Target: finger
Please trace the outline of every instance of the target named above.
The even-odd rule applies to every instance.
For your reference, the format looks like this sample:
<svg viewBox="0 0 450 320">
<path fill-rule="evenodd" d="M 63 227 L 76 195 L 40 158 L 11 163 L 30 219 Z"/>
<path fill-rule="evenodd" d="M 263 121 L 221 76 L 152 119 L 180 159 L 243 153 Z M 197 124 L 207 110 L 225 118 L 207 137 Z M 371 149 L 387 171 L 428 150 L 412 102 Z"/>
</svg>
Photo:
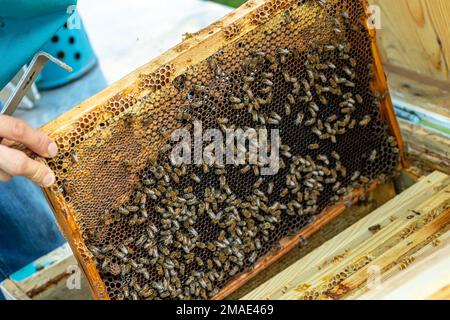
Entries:
<svg viewBox="0 0 450 320">
<path fill-rule="evenodd" d="M 57 145 L 46 135 L 39 131 L 34 129 L 23 121 L 6 115 L 0 115 L 0 137 L 15 141 L 23 144 L 36 153 L 44 157 L 53 157 L 57 155 L 58 151 Z"/>
<path fill-rule="evenodd" d="M 4 138 L 1 141 L 1 145 L 4 145 L 9 147 L 13 145 L 14 145 L 15 142 L 11 140 Z"/>
<path fill-rule="evenodd" d="M 11 176 L 23 176 L 44 187 L 50 187 L 55 181 L 55 177 L 52 171 L 45 165 L 26 156 L 23 152 L 0 145 L 0 170 Z"/>
<path fill-rule="evenodd" d="M 12 178 L 11 176 L 4 172 L 5 171 L 0 170 L 0 181 L 3 182 L 7 182 L 11 180 Z"/>
</svg>

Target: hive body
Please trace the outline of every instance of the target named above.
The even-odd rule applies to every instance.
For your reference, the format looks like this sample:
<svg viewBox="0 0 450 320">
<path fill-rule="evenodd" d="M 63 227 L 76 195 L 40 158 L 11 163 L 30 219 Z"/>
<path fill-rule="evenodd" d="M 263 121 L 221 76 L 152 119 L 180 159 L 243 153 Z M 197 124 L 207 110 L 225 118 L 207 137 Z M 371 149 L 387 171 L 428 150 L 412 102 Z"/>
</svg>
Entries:
<svg viewBox="0 0 450 320">
<path fill-rule="evenodd" d="M 58 142 L 62 152 L 58 160 L 48 162 L 57 174 L 57 187 L 45 191 L 59 222 L 90 282 L 96 297 L 106 299 L 206 299 L 218 296 L 237 275 L 252 270 L 261 258 L 269 256 L 279 249 L 280 240 L 292 237 L 314 222 L 314 218 L 347 199 L 354 189 L 367 187 L 373 182 L 392 174 L 400 163 L 399 137 L 393 137 L 396 128 L 383 74 L 376 56 L 374 41 L 365 25 L 364 3 L 357 1 L 287 1 L 254 1 L 180 45 L 126 79 L 44 128 Z M 261 165 L 174 165 L 169 157 L 175 143 L 169 139 L 173 130 L 183 128 L 193 134 L 195 121 L 201 122 L 203 130 L 216 128 L 223 132 L 230 128 L 277 129 L 281 138 L 279 170 L 275 175 L 261 175 Z"/>
</svg>

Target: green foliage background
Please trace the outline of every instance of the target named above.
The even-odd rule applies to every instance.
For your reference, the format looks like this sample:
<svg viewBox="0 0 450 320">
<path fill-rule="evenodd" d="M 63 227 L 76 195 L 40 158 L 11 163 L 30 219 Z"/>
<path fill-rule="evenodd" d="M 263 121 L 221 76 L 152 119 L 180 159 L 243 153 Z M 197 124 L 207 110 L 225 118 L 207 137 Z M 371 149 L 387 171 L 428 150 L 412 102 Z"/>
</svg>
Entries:
<svg viewBox="0 0 450 320">
<path fill-rule="evenodd" d="M 226 5 L 232 7 L 236 8 L 240 6 L 248 0 L 210 0 L 210 1 Z"/>
</svg>

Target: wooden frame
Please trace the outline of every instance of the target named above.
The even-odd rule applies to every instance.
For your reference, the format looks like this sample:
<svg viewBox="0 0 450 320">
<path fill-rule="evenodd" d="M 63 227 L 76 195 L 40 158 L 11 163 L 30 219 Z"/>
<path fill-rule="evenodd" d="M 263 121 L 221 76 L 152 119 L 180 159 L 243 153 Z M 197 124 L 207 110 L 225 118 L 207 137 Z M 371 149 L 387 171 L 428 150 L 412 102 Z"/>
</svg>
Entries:
<svg viewBox="0 0 450 320">
<path fill-rule="evenodd" d="M 67 134 L 76 130 L 77 121 L 96 111 L 101 111 L 108 100 L 119 94 L 124 95 L 131 93 L 138 99 L 148 94 L 148 90 L 139 89 L 138 84 L 141 75 L 150 74 L 158 70 L 162 66 L 171 66 L 172 70 L 170 77 L 171 81 L 186 70 L 190 66 L 203 61 L 226 45 L 231 43 L 241 36 L 255 29 L 259 26 L 252 22 L 252 14 L 269 2 L 278 4 L 282 7 L 291 4 L 292 0 L 253 0 L 208 27 L 198 32 L 190 38 L 132 73 L 93 97 L 87 100 L 65 114 L 43 127 L 42 130 L 57 141 Z M 70 209 L 65 202 L 62 196 L 57 196 L 51 190 L 43 189 L 44 193 L 54 212 L 59 226 L 72 248 L 79 248 L 74 253 L 89 281 L 94 297 L 98 299 L 109 299 L 106 289 L 84 245 L 80 230 Z M 353 201 L 363 194 L 364 190 L 356 190 L 343 201 L 334 207 L 326 210 L 319 215 L 315 222 L 304 229 L 297 235 L 281 242 L 281 250 L 260 260 L 252 271 L 241 275 L 233 281 L 214 298 L 219 299 L 224 298 L 292 248 L 300 243 L 303 239 L 307 238 L 325 224 L 343 212 L 349 201 Z M 398 142 L 403 167 L 407 166 L 403 153 L 403 143 L 397 121 L 393 109 L 389 94 L 386 94 L 381 103 L 381 110 Z M 372 50 L 375 61 L 374 69 L 375 73 L 374 90 L 387 93 L 387 85 L 375 39 L 375 30 L 369 30 L 372 41 Z M 229 36 L 229 27 L 234 25 L 242 26 L 238 33 Z M 367 3 L 362 0 L 363 6 L 367 9 Z M 372 187 L 376 186 L 378 182 L 374 180 Z M 367 21 L 361 22 L 367 26 Z"/>
<path fill-rule="evenodd" d="M 370 267 L 376 267 L 379 272 L 379 280 L 386 280 L 442 247 L 446 247 L 448 253 L 450 235 L 450 177 L 440 172 L 436 172 L 422 178 L 414 185 L 319 247 L 246 295 L 241 299 L 305 299 L 305 296 L 314 296 L 318 299 L 355 299 L 365 295 L 368 290 L 366 284 L 372 273 Z M 329 287 L 331 281 L 339 279 Z M 328 289 L 322 294 L 323 287 Z M 346 269 L 354 269 L 347 273 Z"/>
</svg>

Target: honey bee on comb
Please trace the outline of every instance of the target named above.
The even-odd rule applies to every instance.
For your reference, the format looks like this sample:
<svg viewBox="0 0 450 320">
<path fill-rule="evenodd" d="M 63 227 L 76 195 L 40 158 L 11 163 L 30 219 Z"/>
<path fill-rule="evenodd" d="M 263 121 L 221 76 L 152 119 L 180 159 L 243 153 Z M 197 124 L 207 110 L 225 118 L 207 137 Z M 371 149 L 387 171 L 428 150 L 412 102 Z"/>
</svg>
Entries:
<svg viewBox="0 0 450 320">
<path fill-rule="evenodd" d="M 72 248 L 85 268 L 96 298 L 127 300 L 150 299 L 210 299 L 224 296 L 246 281 L 240 274 L 254 272 L 261 260 L 285 252 L 282 240 L 306 242 L 301 230 L 324 219 L 314 219 L 319 215 L 327 216 L 328 210 L 338 203 L 348 203 L 354 188 L 362 187 L 394 173 L 401 160 L 402 147 L 394 125 L 384 114 L 393 112 L 388 97 L 374 91 L 373 87 L 386 87 L 385 79 L 379 78 L 379 59 L 372 46 L 373 35 L 360 24 L 365 15 L 365 2 L 357 0 L 255 0 L 246 14 L 236 15 L 210 27 L 211 37 L 202 35 L 198 40 L 203 51 L 192 45 L 195 35 L 160 59 L 151 72 L 140 69 L 134 85 L 127 84 L 123 91 L 98 107 L 86 106 L 87 112 L 54 134 L 64 156 L 47 162 L 57 175 L 57 187 L 45 191 L 56 212 L 61 205 L 72 210 L 62 221 L 79 229 L 69 237 L 79 237 Z M 243 163 L 194 162 L 203 153 L 196 150 L 197 121 L 203 130 L 216 129 L 223 134 L 232 129 L 279 132 L 278 171 L 267 175 L 264 161 L 251 161 L 246 153 Z M 170 135 L 179 128 L 192 137 L 191 163 L 179 163 L 170 156 L 177 148 Z M 250 140 L 234 149 L 233 156 L 257 145 Z M 210 144 L 201 141 L 202 148 Z"/>
</svg>

